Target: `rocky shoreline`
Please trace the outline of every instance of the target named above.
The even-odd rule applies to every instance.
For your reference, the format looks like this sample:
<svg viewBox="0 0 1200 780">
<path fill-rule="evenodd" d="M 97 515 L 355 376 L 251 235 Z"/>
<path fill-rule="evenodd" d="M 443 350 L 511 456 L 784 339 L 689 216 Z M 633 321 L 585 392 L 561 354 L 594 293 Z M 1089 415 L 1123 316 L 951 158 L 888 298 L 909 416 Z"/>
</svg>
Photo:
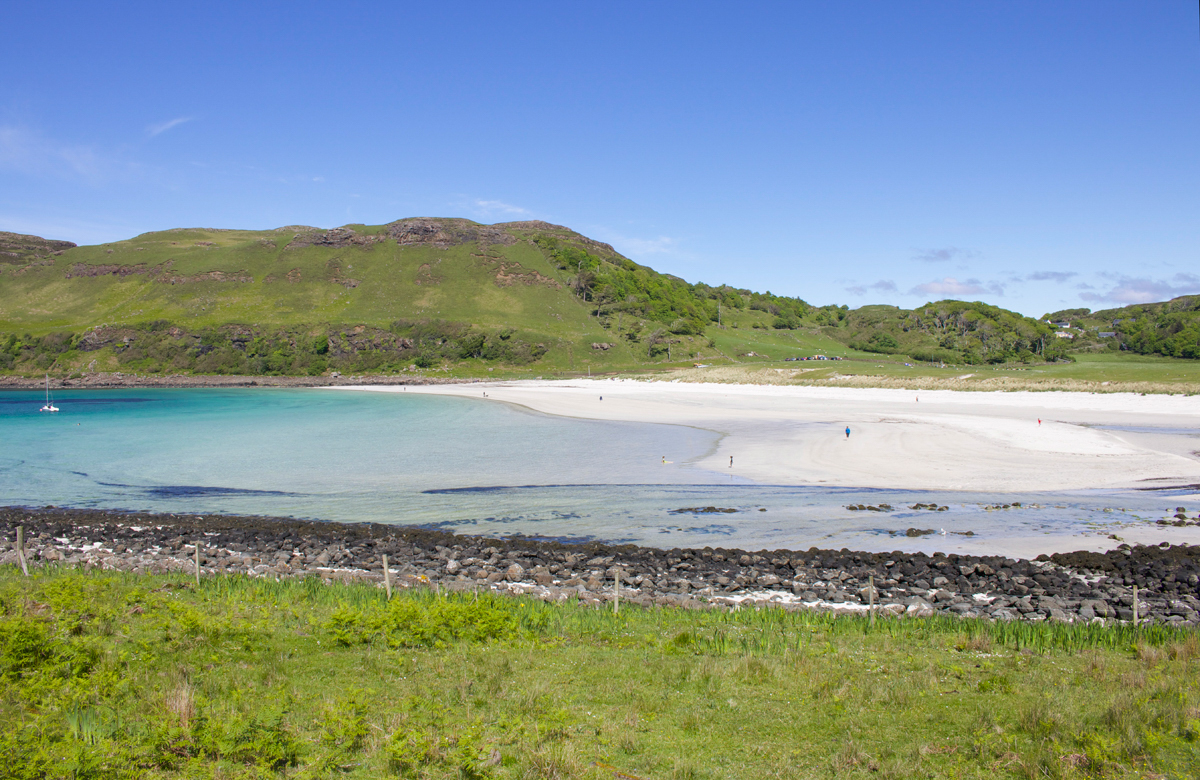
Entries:
<svg viewBox="0 0 1200 780">
<path fill-rule="evenodd" d="M 456 590 L 488 589 L 533 595 L 551 601 L 575 598 L 598 605 L 618 597 L 624 602 L 698 609 L 756 605 L 862 614 L 873 600 L 880 614 L 923 617 L 939 614 L 1000 620 L 1127 621 L 1134 619 L 1134 585 L 1138 588 L 1138 614 L 1142 622 L 1200 626 L 1200 546 L 1123 546 L 1106 554 L 1079 552 L 1021 560 L 992 556 L 853 552 L 848 550 L 758 551 L 718 548 L 661 550 L 630 545 L 570 544 L 521 538 L 497 539 L 463 536 L 406 526 L 337 523 L 261 517 L 124 513 L 79 509 L 0 507 L 0 565 L 17 564 L 16 527 L 24 526 L 26 561 L 33 568 L 50 563 L 145 573 L 194 572 L 196 542 L 200 543 L 201 575 L 234 574 L 275 577 L 318 576 L 327 581 L 372 581 L 382 586 L 384 554 L 388 557 L 391 578 L 396 587 L 434 587 Z"/>
<path fill-rule="evenodd" d="M 484 380 L 433 376 L 413 373 L 386 375 L 270 376 L 165 374 L 113 373 L 88 373 L 66 377 L 50 377 L 50 388 L 55 389 L 169 388 L 298 387 L 322 387 L 348 385 L 420 385 L 470 383 Z M 28 377 L 13 375 L 0 375 L 0 390 L 40 390 L 45 387 L 46 377 Z"/>
</svg>

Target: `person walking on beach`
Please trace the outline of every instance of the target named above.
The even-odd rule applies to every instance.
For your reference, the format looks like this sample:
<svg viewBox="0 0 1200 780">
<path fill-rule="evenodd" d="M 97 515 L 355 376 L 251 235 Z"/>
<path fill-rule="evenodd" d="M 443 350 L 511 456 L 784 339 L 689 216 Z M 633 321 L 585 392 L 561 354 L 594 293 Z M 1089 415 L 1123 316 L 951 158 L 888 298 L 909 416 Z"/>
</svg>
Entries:
<svg viewBox="0 0 1200 780">
<path fill-rule="evenodd" d="M 730 459 L 729 467 L 732 468 L 733 466 L 733 457 L 731 454 Z"/>
<path fill-rule="evenodd" d="M 847 439 L 849 439 L 851 433 L 851 429 L 848 425 L 845 430 L 845 434 Z"/>
</svg>

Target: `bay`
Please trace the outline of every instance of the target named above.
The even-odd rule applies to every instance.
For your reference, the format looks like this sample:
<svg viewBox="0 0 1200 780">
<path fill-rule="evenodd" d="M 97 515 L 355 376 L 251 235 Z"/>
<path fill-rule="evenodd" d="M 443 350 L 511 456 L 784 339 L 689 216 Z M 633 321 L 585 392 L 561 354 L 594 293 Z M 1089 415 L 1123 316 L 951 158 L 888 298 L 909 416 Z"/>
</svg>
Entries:
<svg viewBox="0 0 1200 780">
<path fill-rule="evenodd" d="M 994 495 L 836 487 L 763 485 L 694 465 L 719 443 L 717 433 L 688 427 L 592 421 L 548 416 L 505 404 L 415 393 L 380 394 L 318 389 L 213 389 L 68 391 L 56 393 L 57 415 L 38 412 L 43 398 L 36 392 L 0 392 L 0 505 L 63 506 L 194 514 L 219 513 L 290 516 L 334 521 L 400 523 L 470 533 L 681 546 L 805 549 L 810 546 L 872 550 L 979 551 L 1006 537 L 1068 537 L 1151 520 L 1168 509 L 1172 494 L 1101 493 Z M 885 512 L 848 510 L 857 504 L 893 506 Z M 940 513 L 908 507 L 931 502 L 948 508 Z M 908 537 L 910 527 L 934 533 Z"/>
</svg>

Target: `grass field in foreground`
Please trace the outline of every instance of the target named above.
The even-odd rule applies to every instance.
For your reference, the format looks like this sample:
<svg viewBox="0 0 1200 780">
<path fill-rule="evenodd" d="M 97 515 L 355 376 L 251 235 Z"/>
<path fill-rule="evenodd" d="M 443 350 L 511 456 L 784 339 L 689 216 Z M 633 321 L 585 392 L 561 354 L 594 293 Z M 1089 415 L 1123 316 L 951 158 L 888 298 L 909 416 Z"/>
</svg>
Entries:
<svg viewBox="0 0 1200 780">
<path fill-rule="evenodd" d="M 49 569 L 26 580 L 12 567 L 1 568 L 0 582 L 0 776 L 27 778 L 210 777 L 799 778 L 1195 777 L 1200 755 L 1200 641 L 1196 633 L 1174 629 L 887 619 L 870 626 L 865 619 L 750 609 L 738 612 L 622 609 L 620 614 L 573 604 L 549 605 L 529 599 L 408 591 L 387 602 L 380 588 L 217 576 L 194 587 L 186 578 Z"/>
</svg>

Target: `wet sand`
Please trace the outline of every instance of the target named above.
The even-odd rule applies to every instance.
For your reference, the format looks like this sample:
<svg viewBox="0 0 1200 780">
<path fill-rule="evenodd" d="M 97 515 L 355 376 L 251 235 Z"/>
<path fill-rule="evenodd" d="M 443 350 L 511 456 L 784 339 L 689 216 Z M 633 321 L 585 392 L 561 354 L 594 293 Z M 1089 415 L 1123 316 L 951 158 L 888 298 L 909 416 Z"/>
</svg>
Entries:
<svg viewBox="0 0 1200 780">
<path fill-rule="evenodd" d="M 696 384 L 623 380 L 570 380 L 411 387 L 408 391 L 467 397 L 522 406 L 539 412 L 576 418 L 694 426 L 722 434 L 717 449 L 693 465 L 714 471 L 731 473 L 769 485 L 818 485 L 911 490 L 988 492 L 1022 494 L 1086 490 L 1142 490 L 1197 485 L 1194 495 L 1173 494 L 1172 502 L 1195 505 L 1200 496 L 1200 397 L 1056 392 L 968 392 L 790 386 Z M 1200 543 L 1200 526 L 1180 528 L 1141 523 L 1103 532 L 1029 537 L 1017 530 L 1001 543 L 959 539 L 954 547 L 985 555 L 985 546 L 1019 557 L 1081 549 L 1104 551 L 1122 543 Z M 400 388 L 365 386 L 354 389 L 389 392 Z"/>
<path fill-rule="evenodd" d="M 575 380 L 412 387 L 410 391 L 477 398 L 519 405 L 548 414 L 580 418 L 694 426 L 723 434 L 719 448 L 697 466 L 726 472 L 732 455 L 736 474 L 764 483 L 794 485 L 820 484 L 901 489 L 1021 492 L 1113 488 L 1141 488 L 1200 483 L 1200 438 L 1155 431 L 1191 429 L 1200 434 L 1200 397 L 1070 393 L 913 392 L 908 390 L 695 384 L 617 380 Z M 400 388 L 360 386 L 360 390 L 395 391 Z"/>
</svg>

